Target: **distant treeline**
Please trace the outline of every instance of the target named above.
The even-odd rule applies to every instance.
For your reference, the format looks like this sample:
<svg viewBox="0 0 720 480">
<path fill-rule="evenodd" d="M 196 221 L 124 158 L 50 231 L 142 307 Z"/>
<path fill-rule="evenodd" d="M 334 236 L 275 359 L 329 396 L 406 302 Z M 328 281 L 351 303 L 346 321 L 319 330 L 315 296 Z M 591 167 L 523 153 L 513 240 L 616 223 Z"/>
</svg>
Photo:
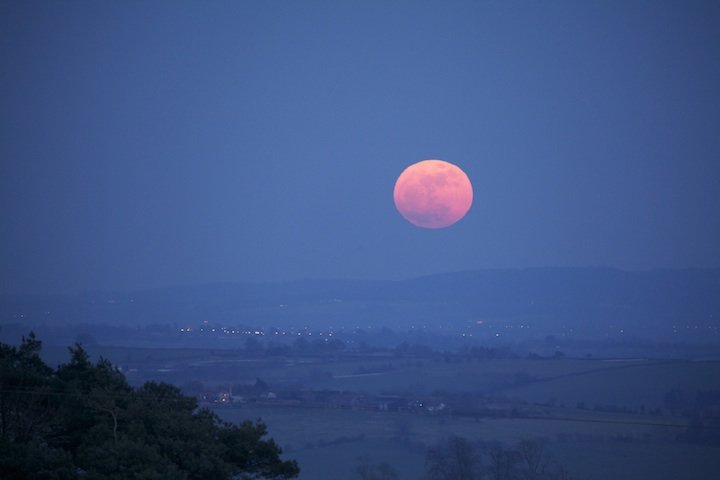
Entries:
<svg viewBox="0 0 720 480">
<path fill-rule="evenodd" d="M 543 441 L 535 439 L 526 439 L 513 446 L 493 445 L 478 445 L 463 437 L 455 436 L 428 449 L 425 458 L 425 480 L 570 480 L 571 476 L 566 468 L 549 453 Z M 357 476 L 362 480 L 399 480 L 398 472 L 388 463 L 371 464 L 367 459 L 361 458 L 354 469 Z"/>
</svg>

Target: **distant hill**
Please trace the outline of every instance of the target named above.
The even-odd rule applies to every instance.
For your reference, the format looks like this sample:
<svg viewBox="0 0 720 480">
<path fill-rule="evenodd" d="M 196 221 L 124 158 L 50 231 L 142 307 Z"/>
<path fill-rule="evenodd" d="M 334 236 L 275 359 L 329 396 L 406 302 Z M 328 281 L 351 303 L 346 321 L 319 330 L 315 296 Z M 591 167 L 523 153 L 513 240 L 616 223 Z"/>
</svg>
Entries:
<svg viewBox="0 0 720 480">
<path fill-rule="evenodd" d="M 703 328 L 716 335 L 720 317 L 720 269 L 674 269 L 633 272 L 607 268 L 533 268 L 527 269 L 483 270 L 442 274 L 397 281 L 309 280 L 278 283 L 227 283 L 155 289 L 128 293 L 97 292 L 71 296 L 0 297 L 0 323 L 57 324 L 98 323 L 132 325 L 167 324 L 196 325 L 203 321 L 232 325 L 326 328 L 377 326 L 447 328 L 459 328 L 479 322 L 525 324 L 552 332 L 570 328 L 594 336 L 612 330 L 619 325 L 637 334 L 676 328 Z"/>
</svg>

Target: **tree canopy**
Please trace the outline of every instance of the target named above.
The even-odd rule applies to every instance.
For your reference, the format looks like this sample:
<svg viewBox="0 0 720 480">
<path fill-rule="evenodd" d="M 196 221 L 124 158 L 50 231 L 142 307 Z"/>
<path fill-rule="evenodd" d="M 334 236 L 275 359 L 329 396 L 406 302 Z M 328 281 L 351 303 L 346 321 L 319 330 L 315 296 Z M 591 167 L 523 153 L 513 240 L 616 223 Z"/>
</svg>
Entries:
<svg viewBox="0 0 720 480">
<path fill-rule="evenodd" d="M 70 348 L 70 361 L 53 369 L 40 358 L 41 343 L 31 332 L 17 347 L 0 343 L 0 470 L 7 479 L 82 479 L 115 480 L 130 478 L 141 480 L 166 479 L 286 479 L 298 477 L 299 469 L 296 461 L 280 459 L 281 450 L 273 439 L 265 439 L 268 430 L 261 420 L 236 425 L 222 420 L 208 409 L 199 409 L 195 399 L 184 395 L 174 385 L 149 382 L 138 388 L 130 386 L 121 372 L 104 358 L 93 364 L 80 344 Z"/>
</svg>

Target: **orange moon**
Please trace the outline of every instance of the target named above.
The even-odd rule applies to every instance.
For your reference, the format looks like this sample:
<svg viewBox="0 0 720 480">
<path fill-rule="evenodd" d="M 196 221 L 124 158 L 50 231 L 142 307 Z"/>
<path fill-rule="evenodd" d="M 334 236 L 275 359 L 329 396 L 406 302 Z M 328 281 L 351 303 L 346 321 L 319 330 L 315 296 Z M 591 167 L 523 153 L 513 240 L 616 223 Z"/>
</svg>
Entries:
<svg viewBox="0 0 720 480">
<path fill-rule="evenodd" d="M 465 216 L 471 206 L 473 198 L 472 184 L 464 171 L 454 164 L 440 160 L 425 160 L 411 165 L 404 170 L 396 181 L 393 194 L 396 207 L 402 216 L 411 223 L 419 227 L 437 229 L 450 226 Z"/>
</svg>

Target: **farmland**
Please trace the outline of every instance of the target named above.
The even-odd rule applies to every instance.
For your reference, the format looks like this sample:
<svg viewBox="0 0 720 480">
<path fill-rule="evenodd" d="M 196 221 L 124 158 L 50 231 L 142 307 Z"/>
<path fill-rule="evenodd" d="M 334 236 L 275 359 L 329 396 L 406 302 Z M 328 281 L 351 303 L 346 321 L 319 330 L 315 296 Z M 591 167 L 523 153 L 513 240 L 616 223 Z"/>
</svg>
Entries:
<svg viewBox="0 0 720 480">
<path fill-rule="evenodd" d="M 572 477 L 587 480 L 705 478 L 707 472 L 720 470 L 720 448 L 717 403 L 698 400 L 713 397 L 720 389 L 720 362 L 706 359 L 569 357 L 564 355 L 520 355 L 508 351 L 488 349 L 474 351 L 440 352 L 427 349 L 374 349 L 327 352 L 293 351 L 274 356 L 266 349 L 172 348 L 111 347 L 92 345 L 87 348 L 93 358 L 104 356 L 120 367 L 134 385 L 153 379 L 174 383 L 227 421 L 263 419 L 288 458 L 299 460 L 304 480 L 352 478 L 352 470 L 361 458 L 374 463 L 388 463 L 405 479 L 422 478 L 426 450 L 454 435 L 466 438 L 485 452 L 494 445 L 512 445 L 523 439 L 541 439 L 553 457 L 567 467 Z M 61 362 L 64 351 L 50 347 L 44 355 Z"/>
</svg>

